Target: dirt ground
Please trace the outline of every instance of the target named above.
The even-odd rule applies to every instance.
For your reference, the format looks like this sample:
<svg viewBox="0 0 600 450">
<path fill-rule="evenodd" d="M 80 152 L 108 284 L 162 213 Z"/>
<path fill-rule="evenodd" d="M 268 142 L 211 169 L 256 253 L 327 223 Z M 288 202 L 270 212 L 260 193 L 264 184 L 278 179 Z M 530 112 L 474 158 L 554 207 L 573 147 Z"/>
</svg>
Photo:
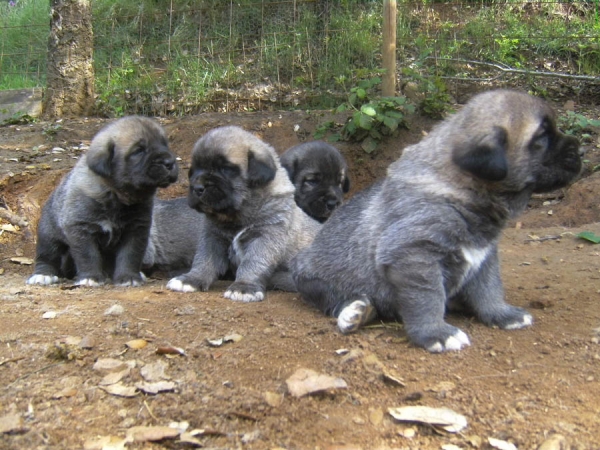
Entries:
<svg viewBox="0 0 600 450">
<path fill-rule="evenodd" d="M 590 173 L 600 162 L 597 140 L 586 146 L 586 170 L 581 179 L 568 189 L 533 199 L 529 210 L 505 231 L 500 250 L 507 300 L 528 309 L 536 318 L 533 328 L 509 332 L 489 328 L 468 317 L 453 315 L 447 320 L 470 334 L 472 345 L 459 353 L 430 354 L 409 344 L 399 323 L 378 323 L 345 337 L 337 331 L 335 321 L 308 307 L 293 293 L 270 292 L 261 303 L 239 304 L 221 297 L 227 282 L 220 282 L 208 292 L 185 294 L 165 290 L 167 277 L 154 277 L 142 288 L 75 288 L 68 284 L 44 288 L 24 285 L 34 256 L 34 233 L 40 206 L 106 119 L 85 119 L 0 127 L 0 204 L 28 222 L 11 230 L 8 220 L 1 220 L 0 255 L 0 449 L 144 449 L 204 447 L 214 449 L 471 449 L 508 448 L 553 450 L 600 449 L 600 247 L 574 236 L 583 230 L 600 234 L 600 172 Z M 173 149 L 181 158 L 180 182 L 159 194 L 166 197 L 185 194 L 190 151 L 195 140 L 210 128 L 234 123 L 256 133 L 280 151 L 310 137 L 326 113 L 262 112 L 242 114 L 207 114 L 163 121 Z M 409 129 L 386 141 L 374 155 L 366 155 L 357 144 L 336 143 L 349 161 L 354 192 L 384 174 L 389 163 L 397 158 L 405 145 L 417 141 L 434 123 L 415 117 Z M 436 426 L 394 420 L 387 408 L 416 405 L 450 409 L 466 417 L 467 428 L 451 434 Z M 346 386 L 296 398 L 287 381 L 300 368 L 343 380 Z M 184 354 L 163 354 L 180 348 Z"/>
</svg>

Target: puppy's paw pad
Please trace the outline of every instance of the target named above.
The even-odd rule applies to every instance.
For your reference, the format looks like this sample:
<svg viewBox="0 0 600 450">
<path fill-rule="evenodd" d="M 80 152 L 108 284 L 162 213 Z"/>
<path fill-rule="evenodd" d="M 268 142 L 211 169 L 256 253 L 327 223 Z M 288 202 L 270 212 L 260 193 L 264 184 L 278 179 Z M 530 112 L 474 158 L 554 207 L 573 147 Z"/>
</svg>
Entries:
<svg viewBox="0 0 600 450">
<path fill-rule="evenodd" d="M 102 285 L 103 283 L 95 279 L 89 278 L 84 278 L 79 280 L 74 283 L 76 286 L 97 287 Z"/>
<path fill-rule="evenodd" d="M 264 300 L 264 293 L 260 291 L 252 293 L 239 291 L 228 290 L 224 293 L 224 297 L 229 299 L 233 301 L 237 301 L 246 303 L 253 302 L 258 302 Z"/>
<path fill-rule="evenodd" d="M 366 300 L 357 300 L 343 308 L 338 317 L 337 322 L 338 327 L 343 334 L 347 334 L 356 331 L 359 327 L 373 318 L 375 313 L 373 306 Z"/>
<path fill-rule="evenodd" d="M 447 337 L 443 343 L 440 341 L 435 342 L 435 343 L 427 348 L 428 351 L 434 353 L 440 353 L 446 351 L 458 351 L 465 347 L 470 345 L 470 341 L 467 335 L 461 330 L 457 330 L 456 334 Z"/>
<path fill-rule="evenodd" d="M 183 283 L 182 281 L 176 278 L 172 278 L 166 285 L 167 289 L 174 291 L 188 293 L 197 291 L 197 289 L 192 286 L 188 284 Z"/>
<path fill-rule="evenodd" d="M 524 328 L 532 325 L 533 323 L 533 317 L 529 314 L 524 314 L 521 320 L 510 322 L 504 325 L 503 328 L 507 330 L 511 330 Z"/>
<path fill-rule="evenodd" d="M 27 278 L 26 284 L 31 285 L 48 285 L 55 284 L 59 282 L 58 276 L 51 275 L 33 274 L 28 280 Z"/>
</svg>

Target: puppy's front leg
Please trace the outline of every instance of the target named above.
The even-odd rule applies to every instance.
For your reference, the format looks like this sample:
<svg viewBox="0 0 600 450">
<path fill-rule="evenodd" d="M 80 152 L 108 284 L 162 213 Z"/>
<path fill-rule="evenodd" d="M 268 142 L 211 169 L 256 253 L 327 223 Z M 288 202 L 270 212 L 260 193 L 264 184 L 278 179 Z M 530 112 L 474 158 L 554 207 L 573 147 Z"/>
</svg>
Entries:
<svg viewBox="0 0 600 450">
<path fill-rule="evenodd" d="M 431 352 L 441 352 L 460 349 L 470 344 L 468 336 L 462 331 L 444 321 L 446 295 L 443 276 L 437 260 L 424 258 L 419 261 L 412 261 L 404 263 L 402 259 L 398 259 L 391 264 L 383 267 L 383 271 L 388 281 L 395 287 L 396 298 L 388 301 L 386 307 L 394 309 L 393 314 L 401 316 L 406 331 L 411 341 Z"/>
<path fill-rule="evenodd" d="M 228 254 L 228 244 L 226 240 L 211 233 L 206 233 L 199 239 L 193 262 L 190 271 L 183 275 L 173 278 L 168 282 L 166 287 L 171 290 L 181 292 L 193 292 L 199 290 L 207 291 L 214 281 L 228 269 L 229 263 L 227 256 Z"/>
<path fill-rule="evenodd" d="M 103 272 L 103 265 L 102 256 L 96 240 L 93 235 L 83 227 L 76 226 L 72 226 L 65 227 L 65 233 L 70 244 L 70 253 L 74 261 L 76 269 L 75 285 L 95 287 L 106 283 L 106 276 Z"/>
<path fill-rule="evenodd" d="M 225 297 L 235 301 L 250 302 L 263 301 L 267 280 L 276 269 L 282 259 L 284 248 L 279 244 L 285 240 L 279 238 L 279 231 L 253 227 L 248 227 L 236 235 L 231 245 L 231 258 L 237 262 L 236 279 L 228 288 L 224 294 Z"/>
<path fill-rule="evenodd" d="M 148 240 L 149 230 L 149 223 L 148 226 L 130 227 L 121 238 L 121 241 L 117 250 L 115 262 L 115 268 L 113 278 L 114 284 L 122 286 L 139 286 L 144 283 L 145 277 L 141 272 L 142 261 L 144 256 Z"/>
<path fill-rule="evenodd" d="M 479 270 L 463 287 L 457 297 L 459 301 L 463 301 L 475 314 L 482 322 L 489 326 L 496 326 L 503 329 L 517 329 L 532 325 L 534 318 L 524 309 L 506 304 L 504 297 L 504 291 L 500 273 L 497 251 L 495 247 L 488 257 L 482 264 Z"/>
</svg>

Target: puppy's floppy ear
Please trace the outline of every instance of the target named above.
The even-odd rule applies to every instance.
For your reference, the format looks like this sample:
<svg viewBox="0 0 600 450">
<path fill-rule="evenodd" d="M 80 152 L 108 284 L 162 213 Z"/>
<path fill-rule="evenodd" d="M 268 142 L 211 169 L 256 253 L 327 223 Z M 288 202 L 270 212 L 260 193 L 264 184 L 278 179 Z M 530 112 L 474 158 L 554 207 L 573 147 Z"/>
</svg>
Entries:
<svg viewBox="0 0 600 450">
<path fill-rule="evenodd" d="M 273 158 L 270 154 L 260 155 L 259 159 L 254 152 L 250 150 L 248 153 L 248 171 L 247 175 L 248 179 L 248 184 L 250 188 L 262 187 L 271 182 L 275 177 L 277 167 Z"/>
<path fill-rule="evenodd" d="M 504 128 L 498 126 L 494 126 L 492 132 L 483 137 L 478 141 L 468 143 L 463 147 L 459 147 L 454 149 L 452 157 L 453 161 L 461 168 L 486 181 L 499 181 L 504 179 L 508 173 L 508 162 L 506 158 L 507 132 Z"/>
<path fill-rule="evenodd" d="M 293 182 L 295 181 L 296 171 L 297 173 L 298 162 L 297 158 L 293 158 L 291 161 L 288 157 L 285 161 L 281 161 L 282 165 L 286 171 L 291 181 Z"/>
<path fill-rule="evenodd" d="M 342 184 L 342 189 L 343 193 L 348 193 L 350 189 L 350 180 L 347 174 L 345 174 L 344 177 Z"/>
<path fill-rule="evenodd" d="M 87 163 L 90 169 L 97 174 L 105 178 L 110 178 L 112 174 L 112 166 L 115 150 L 115 144 L 113 140 L 109 139 L 107 141 L 91 146 L 87 153 L 86 160 L 87 158 Z"/>
</svg>

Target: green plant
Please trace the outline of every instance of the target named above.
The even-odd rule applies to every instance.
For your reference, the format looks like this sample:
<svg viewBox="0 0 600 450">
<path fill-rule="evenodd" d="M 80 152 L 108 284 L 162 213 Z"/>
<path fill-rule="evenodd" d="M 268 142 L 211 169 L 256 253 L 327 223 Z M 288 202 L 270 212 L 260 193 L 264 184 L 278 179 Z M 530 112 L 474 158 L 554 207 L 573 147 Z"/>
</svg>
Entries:
<svg viewBox="0 0 600 450">
<path fill-rule="evenodd" d="M 379 76 L 366 80 L 361 80 L 356 87 L 351 88 L 347 101 L 342 104 L 335 111 L 339 113 L 349 110 L 353 111 L 352 115 L 342 128 L 340 134 L 332 136 L 331 140 L 340 139 L 361 142 L 361 146 L 365 152 L 372 154 L 383 137 L 393 134 L 400 127 L 407 127 L 406 115 L 414 113 L 414 106 L 408 102 L 407 97 L 377 97 L 373 89 L 381 83 Z"/>
<path fill-rule="evenodd" d="M 596 130 L 593 129 L 600 127 L 600 120 L 589 119 L 585 115 L 571 111 L 567 111 L 566 115 L 560 116 L 558 119 L 558 125 L 565 134 L 576 136 L 583 142 L 587 142 L 591 141 L 592 137 L 591 133 Z"/>
<path fill-rule="evenodd" d="M 62 125 L 59 123 L 55 123 L 51 124 L 45 125 L 42 131 L 43 134 L 51 138 L 52 138 L 62 129 Z"/>
<path fill-rule="evenodd" d="M 1 125 L 20 125 L 33 123 L 36 119 L 28 114 L 21 112 L 17 112 L 2 121 Z M 6 110 L 0 110 L 1 113 L 6 113 Z"/>
<path fill-rule="evenodd" d="M 599 236 L 594 233 L 590 231 L 584 231 L 577 234 L 576 237 L 586 240 L 595 244 L 600 244 L 600 236 Z"/>
<path fill-rule="evenodd" d="M 420 99 L 417 106 L 421 114 L 436 119 L 442 119 L 451 109 L 451 98 L 447 91 L 447 87 L 442 78 L 435 76 L 429 77 L 421 74 L 416 69 L 406 68 L 402 70 L 405 79 L 413 81 L 417 85 L 418 97 Z"/>
</svg>

